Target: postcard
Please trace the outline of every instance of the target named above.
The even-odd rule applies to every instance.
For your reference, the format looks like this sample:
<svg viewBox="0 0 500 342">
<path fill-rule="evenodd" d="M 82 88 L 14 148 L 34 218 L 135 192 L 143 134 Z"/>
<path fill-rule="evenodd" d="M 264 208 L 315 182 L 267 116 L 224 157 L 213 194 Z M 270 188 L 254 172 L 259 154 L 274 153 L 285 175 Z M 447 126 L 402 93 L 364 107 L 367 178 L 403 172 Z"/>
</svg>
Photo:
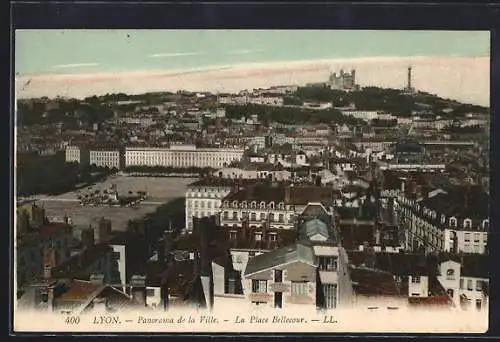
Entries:
<svg viewBox="0 0 500 342">
<path fill-rule="evenodd" d="M 489 274 L 487 267 L 489 220 L 490 35 L 488 31 L 236 30 L 16 30 L 15 35 L 15 175 L 14 332 L 286 333 L 295 332 L 347 333 L 476 333 L 488 330 Z"/>
</svg>

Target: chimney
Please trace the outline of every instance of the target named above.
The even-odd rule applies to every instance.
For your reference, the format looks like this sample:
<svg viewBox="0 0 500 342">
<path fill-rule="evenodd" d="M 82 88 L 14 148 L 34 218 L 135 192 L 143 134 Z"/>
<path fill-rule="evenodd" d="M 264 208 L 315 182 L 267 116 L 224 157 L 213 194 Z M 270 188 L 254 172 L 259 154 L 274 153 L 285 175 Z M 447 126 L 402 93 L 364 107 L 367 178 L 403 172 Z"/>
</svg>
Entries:
<svg viewBox="0 0 500 342">
<path fill-rule="evenodd" d="M 209 220 L 205 218 L 199 219 L 199 224 L 200 250 L 200 258 L 201 274 L 207 276 L 211 274 L 211 259 L 209 247 L 210 239 L 210 234 L 209 229 L 211 228 Z"/>
<path fill-rule="evenodd" d="M 44 278 L 49 280 L 52 276 L 51 272 L 53 268 L 57 266 L 56 253 L 56 251 L 52 248 L 45 248 L 43 251 L 44 272 Z"/>
<path fill-rule="evenodd" d="M 405 194 L 405 185 L 406 179 L 404 178 L 400 178 L 401 180 L 401 193 L 404 194 Z"/>
<path fill-rule="evenodd" d="M 81 235 L 81 239 L 84 249 L 89 249 L 94 246 L 94 231 L 90 225 L 89 228 L 82 230 Z"/>
<path fill-rule="evenodd" d="M 112 230 L 112 226 L 111 221 L 106 219 L 104 217 L 99 221 L 98 232 L 98 239 L 99 243 L 101 243 L 109 240 Z"/>
<path fill-rule="evenodd" d="M 44 224 L 46 220 L 45 215 L 45 209 L 42 208 L 36 205 L 33 205 L 32 208 L 32 215 L 33 223 L 36 228 L 38 228 Z"/>
<path fill-rule="evenodd" d="M 165 261 L 165 254 L 166 248 L 165 237 L 161 239 L 160 239 L 158 243 L 157 250 L 157 255 L 159 263 L 164 263 Z"/>
<path fill-rule="evenodd" d="M 131 278 L 130 282 L 131 286 L 131 292 L 132 300 L 136 303 L 140 305 L 146 306 L 146 276 L 140 275 L 133 275 Z"/>
<path fill-rule="evenodd" d="M 29 214 L 24 210 L 20 210 L 18 213 L 18 217 L 17 226 L 18 234 L 20 235 L 24 234 L 28 232 L 30 227 L 29 220 Z"/>
<path fill-rule="evenodd" d="M 291 191 L 290 187 L 292 186 L 285 186 L 284 191 L 284 200 L 285 204 L 289 204 L 291 201 Z"/>
</svg>

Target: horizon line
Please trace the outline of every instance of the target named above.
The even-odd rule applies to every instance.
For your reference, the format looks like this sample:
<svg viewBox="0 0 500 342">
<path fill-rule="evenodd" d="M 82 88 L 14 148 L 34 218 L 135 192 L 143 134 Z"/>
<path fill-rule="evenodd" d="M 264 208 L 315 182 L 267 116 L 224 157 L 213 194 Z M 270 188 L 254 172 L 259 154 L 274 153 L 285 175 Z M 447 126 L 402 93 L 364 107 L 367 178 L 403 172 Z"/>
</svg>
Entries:
<svg viewBox="0 0 500 342">
<path fill-rule="evenodd" d="M 241 67 L 245 67 L 259 66 L 263 67 L 286 63 L 303 63 L 310 62 L 325 63 L 339 61 L 352 61 L 375 60 L 406 59 L 441 58 L 492 58 L 489 54 L 484 55 L 454 54 L 429 54 L 427 55 L 408 55 L 404 56 L 392 55 L 374 56 L 352 57 L 336 57 L 328 58 L 306 59 L 285 60 L 275 61 L 238 62 L 231 64 L 226 64 L 220 65 L 216 64 L 197 67 L 166 68 L 160 69 L 146 69 L 142 68 L 125 70 L 107 70 L 78 73 L 53 73 L 49 72 L 39 73 L 28 73 L 22 74 L 17 72 L 13 73 L 16 78 L 37 77 L 35 78 L 52 77 L 66 77 L 92 75 L 113 75 L 120 74 L 149 73 L 168 72 L 177 73 L 201 71 L 227 69 Z M 99 65 L 98 63 L 87 63 L 92 66 Z M 78 66 L 84 66 L 83 62 Z M 71 68 L 60 68 L 63 69 L 73 69 Z"/>
</svg>

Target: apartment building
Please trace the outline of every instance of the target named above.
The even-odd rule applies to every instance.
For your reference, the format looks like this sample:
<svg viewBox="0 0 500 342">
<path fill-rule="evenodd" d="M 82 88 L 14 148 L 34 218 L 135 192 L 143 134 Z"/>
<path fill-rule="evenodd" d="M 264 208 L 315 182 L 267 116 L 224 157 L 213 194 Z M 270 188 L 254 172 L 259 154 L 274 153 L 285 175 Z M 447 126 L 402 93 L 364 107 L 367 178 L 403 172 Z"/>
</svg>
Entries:
<svg viewBox="0 0 500 342">
<path fill-rule="evenodd" d="M 312 218 L 299 225 L 299 240 L 293 244 L 256 256 L 249 260 L 244 272 L 245 290 L 245 295 L 254 304 L 288 309 L 309 306 L 325 309 L 332 309 L 351 303 L 353 292 L 348 270 L 348 258 L 344 249 L 338 245 L 335 238 L 325 222 L 317 218 Z"/>
<path fill-rule="evenodd" d="M 404 225 L 407 233 L 407 247 L 411 249 L 424 248 L 432 250 L 441 251 L 483 254 L 487 252 L 489 224 L 489 195 L 479 186 L 457 186 L 444 190 L 440 189 L 430 192 L 423 199 L 415 198 L 402 194 L 394 199 L 394 207 L 397 219 L 400 224 Z"/>
<path fill-rule="evenodd" d="M 275 182 L 271 184 L 259 184 L 251 186 L 240 187 L 230 193 L 222 199 L 222 205 L 220 211 L 220 222 L 222 226 L 234 229 L 241 228 L 244 220 L 249 220 L 250 227 L 254 228 L 267 223 L 271 228 L 286 229 L 292 229 L 294 225 L 294 217 L 295 209 L 292 203 L 285 203 L 285 188 Z"/>
<path fill-rule="evenodd" d="M 65 150 L 65 161 L 68 163 L 74 162 L 79 163 L 89 163 L 89 158 L 90 158 L 88 149 L 84 148 L 85 147 L 74 145 L 68 145 Z"/>
<path fill-rule="evenodd" d="M 125 166 L 153 166 L 176 167 L 182 168 L 189 167 L 206 167 L 219 168 L 229 164 L 235 161 L 240 161 L 243 155 L 244 150 L 239 148 L 198 148 L 193 145 L 173 145 L 168 148 L 156 147 L 125 147 Z"/>
<path fill-rule="evenodd" d="M 185 226 L 185 232 L 192 232 L 193 228 L 193 219 L 194 217 L 198 218 L 207 217 L 215 215 L 219 215 L 222 199 L 228 195 L 235 186 L 235 181 L 227 178 L 220 178 L 210 177 L 201 179 L 189 185 L 185 194 L 185 217 L 186 221 Z"/>
<path fill-rule="evenodd" d="M 120 169 L 122 165 L 121 160 L 122 162 L 122 154 L 119 148 L 108 148 L 104 147 L 96 148 L 94 147 L 89 150 L 89 164 L 94 165 L 100 167 L 104 167 Z"/>
<path fill-rule="evenodd" d="M 439 280 L 446 289 L 448 295 L 452 298 L 455 305 L 462 309 L 487 310 L 489 298 L 489 279 L 487 267 L 488 264 L 485 255 L 479 255 L 464 255 L 460 256 L 454 255 L 449 255 L 444 258 L 439 266 L 440 273 Z"/>
</svg>

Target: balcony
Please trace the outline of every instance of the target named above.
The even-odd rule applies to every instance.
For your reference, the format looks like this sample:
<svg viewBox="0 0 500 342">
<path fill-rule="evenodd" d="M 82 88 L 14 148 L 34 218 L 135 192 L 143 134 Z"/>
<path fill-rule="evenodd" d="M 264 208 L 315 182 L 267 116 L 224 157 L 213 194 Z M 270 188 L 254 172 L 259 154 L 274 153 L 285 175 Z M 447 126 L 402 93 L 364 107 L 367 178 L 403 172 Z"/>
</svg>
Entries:
<svg viewBox="0 0 500 342">
<path fill-rule="evenodd" d="M 270 284 L 269 289 L 272 292 L 290 292 L 290 286 L 291 285 L 280 282 L 277 282 Z"/>
</svg>

